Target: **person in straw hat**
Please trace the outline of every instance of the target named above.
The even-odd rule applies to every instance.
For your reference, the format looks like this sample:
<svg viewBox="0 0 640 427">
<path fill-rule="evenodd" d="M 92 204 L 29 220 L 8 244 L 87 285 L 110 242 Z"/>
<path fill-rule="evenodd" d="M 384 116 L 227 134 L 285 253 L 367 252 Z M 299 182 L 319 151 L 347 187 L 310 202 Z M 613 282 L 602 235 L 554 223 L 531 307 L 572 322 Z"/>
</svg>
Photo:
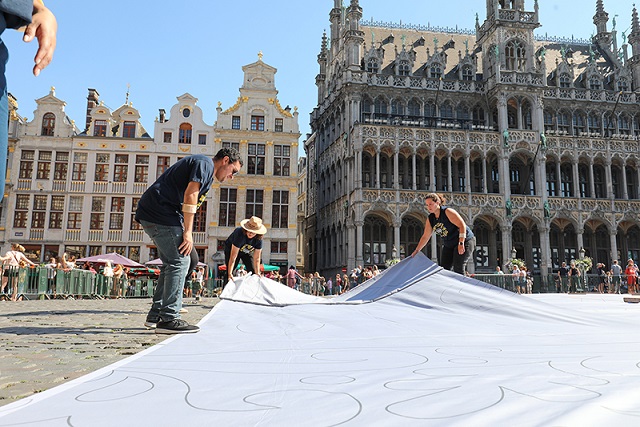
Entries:
<svg viewBox="0 0 640 427">
<path fill-rule="evenodd" d="M 226 239 L 224 248 L 225 258 L 225 263 L 229 280 L 233 280 L 233 273 L 241 259 L 247 271 L 260 275 L 260 263 L 262 248 L 262 239 L 267 230 L 260 217 L 252 216 L 251 218 L 242 220 L 240 226 L 235 229 L 230 236 Z"/>
</svg>

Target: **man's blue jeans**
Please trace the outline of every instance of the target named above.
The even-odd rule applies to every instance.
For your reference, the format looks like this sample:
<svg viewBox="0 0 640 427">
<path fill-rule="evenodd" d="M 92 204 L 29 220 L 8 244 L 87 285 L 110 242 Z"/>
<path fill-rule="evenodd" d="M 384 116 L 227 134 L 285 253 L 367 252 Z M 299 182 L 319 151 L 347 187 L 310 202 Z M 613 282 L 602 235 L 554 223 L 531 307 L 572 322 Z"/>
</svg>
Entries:
<svg viewBox="0 0 640 427">
<path fill-rule="evenodd" d="M 140 220 L 145 232 L 153 241 L 157 248 L 159 256 L 163 264 L 160 268 L 160 272 L 153 298 L 152 306 L 147 316 L 148 320 L 154 321 L 158 319 L 165 322 L 180 318 L 179 311 L 182 306 L 182 293 L 190 262 L 190 256 L 180 255 L 179 247 L 183 241 L 183 227 L 160 225 Z"/>
</svg>

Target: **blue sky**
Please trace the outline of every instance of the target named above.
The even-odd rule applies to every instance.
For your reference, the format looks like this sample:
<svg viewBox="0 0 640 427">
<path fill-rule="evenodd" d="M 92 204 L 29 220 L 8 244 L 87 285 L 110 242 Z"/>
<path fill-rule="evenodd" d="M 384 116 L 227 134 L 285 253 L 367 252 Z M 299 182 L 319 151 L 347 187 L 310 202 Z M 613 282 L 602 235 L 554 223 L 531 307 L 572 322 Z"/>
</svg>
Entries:
<svg viewBox="0 0 640 427">
<path fill-rule="evenodd" d="M 205 122 L 212 125 L 216 119 L 216 105 L 219 100 L 225 109 L 235 103 L 242 80 L 242 66 L 257 61 L 257 52 L 262 51 L 264 61 L 278 69 L 276 80 L 280 104 L 298 107 L 302 142 L 309 131 L 309 112 L 315 107 L 317 99 L 315 77 L 318 72 L 317 58 L 323 30 L 329 31 L 329 14 L 334 2 L 330 0 L 270 1 L 248 0 L 231 2 L 216 0 L 192 0 L 181 2 L 138 0 L 121 1 L 49 0 L 45 3 L 56 15 L 59 23 L 58 44 L 52 64 L 36 78 L 31 73 L 36 45 L 21 42 L 21 34 L 8 29 L 2 37 L 11 52 L 7 74 L 9 91 L 18 98 L 20 114 L 32 120 L 36 99 L 46 95 L 52 85 L 56 88 L 56 96 L 67 102 L 66 114 L 82 128 L 85 118 L 87 87 L 96 88 L 106 105 L 114 110 L 124 103 L 128 83 L 131 103 L 141 112 L 143 126 L 152 134 L 154 121 L 160 107 L 168 111 L 176 102 L 176 97 L 188 92 L 199 99 L 198 105 L 203 109 Z M 485 0 L 450 0 L 443 4 L 432 0 L 397 0 L 392 2 L 377 0 L 360 0 L 364 19 L 474 29 L 476 12 L 482 22 L 486 15 Z M 536 33 L 587 39 L 595 29 L 592 21 L 597 0 L 574 2 L 564 0 L 539 0 L 542 26 Z M 603 0 L 610 19 L 617 14 L 617 29 L 622 32 L 630 26 L 633 0 Z M 533 10 L 533 0 L 526 0 L 526 10 Z"/>
</svg>

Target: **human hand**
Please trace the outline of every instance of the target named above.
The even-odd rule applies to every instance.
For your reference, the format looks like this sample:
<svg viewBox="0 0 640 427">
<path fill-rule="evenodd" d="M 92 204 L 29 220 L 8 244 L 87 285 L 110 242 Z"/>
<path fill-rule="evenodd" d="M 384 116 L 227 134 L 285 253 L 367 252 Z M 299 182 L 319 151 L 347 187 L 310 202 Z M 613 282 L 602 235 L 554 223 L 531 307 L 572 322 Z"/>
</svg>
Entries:
<svg viewBox="0 0 640 427">
<path fill-rule="evenodd" d="M 183 255 L 189 255 L 191 252 L 193 248 L 193 239 L 191 231 L 184 231 L 183 234 L 183 240 L 182 244 L 178 248 L 180 253 Z"/>
<path fill-rule="evenodd" d="M 34 12 L 32 16 L 32 22 L 27 26 L 23 37 L 23 41 L 29 43 L 35 36 L 38 40 L 39 46 L 34 59 L 35 65 L 33 69 L 34 76 L 38 76 L 43 69 L 51 62 L 56 45 L 57 21 L 52 12 L 41 2 L 37 0 L 34 3 Z"/>
<path fill-rule="evenodd" d="M 461 255 L 465 253 L 465 246 L 459 244 L 458 247 L 458 253 Z"/>
</svg>

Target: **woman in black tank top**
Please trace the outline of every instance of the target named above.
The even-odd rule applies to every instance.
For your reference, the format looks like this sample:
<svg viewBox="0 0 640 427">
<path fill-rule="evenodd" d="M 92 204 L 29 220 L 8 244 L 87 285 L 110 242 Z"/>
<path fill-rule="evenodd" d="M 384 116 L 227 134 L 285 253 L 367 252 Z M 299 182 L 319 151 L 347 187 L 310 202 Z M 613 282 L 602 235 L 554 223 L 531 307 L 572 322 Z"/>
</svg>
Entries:
<svg viewBox="0 0 640 427">
<path fill-rule="evenodd" d="M 454 271 L 460 274 L 466 274 L 466 266 L 472 255 L 475 249 L 475 236 L 457 211 L 453 209 L 444 206 L 446 199 L 441 194 L 431 193 L 426 196 L 425 201 L 426 207 L 430 214 L 425 223 L 425 227 L 424 232 L 414 251 L 411 256 L 414 256 L 423 249 L 434 232 L 442 237 L 443 245 L 440 255 L 440 264 L 443 268 Z"/>
</svg>

